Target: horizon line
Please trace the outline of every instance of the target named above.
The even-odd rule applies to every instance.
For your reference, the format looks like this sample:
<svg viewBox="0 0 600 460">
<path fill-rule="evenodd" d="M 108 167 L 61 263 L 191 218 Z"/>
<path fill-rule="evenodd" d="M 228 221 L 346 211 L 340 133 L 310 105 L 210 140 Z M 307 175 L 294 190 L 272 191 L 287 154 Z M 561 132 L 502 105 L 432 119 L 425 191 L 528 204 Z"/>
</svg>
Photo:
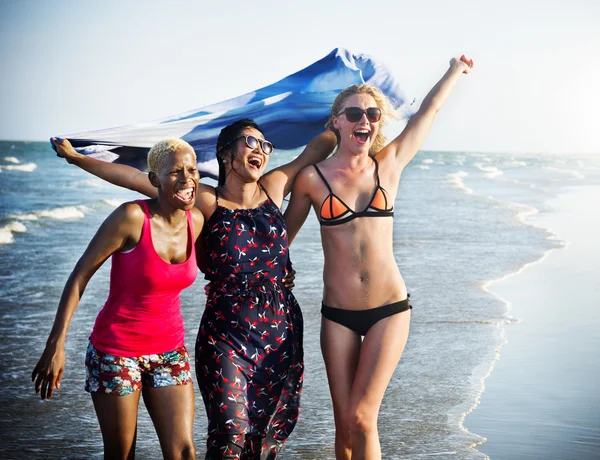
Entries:
<svg viewBox="0 0 600 460">
<path fill-rule="evenodd" d="M 496 155 L 501 154 L 524 155 L 600 155 L 600 151 L 567 152 L 563 151 L 527 151 L 521 150 L 519 151 L 480 150 L 464 149 L 466 150 L 450 149 L 420 149 L 419 152 L 445 153 L 468 154 L 487 154 Z M 46 140 L 36 139 L 10 139 L 0 138 L 0 142 L 11 142 L 34 143 L 48 143 L 49 145 L 50 137 Z M 296 149 L 290 149 L 288 150 L 278 149 L 282 151 L 287 151 L 298 150 Z"/>
</svg>

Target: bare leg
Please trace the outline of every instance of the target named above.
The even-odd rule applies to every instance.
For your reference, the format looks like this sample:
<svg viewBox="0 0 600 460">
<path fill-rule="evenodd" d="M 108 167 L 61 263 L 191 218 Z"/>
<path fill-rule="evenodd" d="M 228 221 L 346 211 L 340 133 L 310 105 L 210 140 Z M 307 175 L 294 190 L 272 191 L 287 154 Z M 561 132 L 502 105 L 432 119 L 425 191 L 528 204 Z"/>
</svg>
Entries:
<svg viewBox="0 0 600 460">
<path fill-rule="evenodd" d="M 404 350 L 408 337 L 410 321 L 410 311 L 405 311 L 381 320 L 372 327 L 364 338 L 360 353 L 360 357 L 349 400 L 348 415 L 350 422 L 350 427 L 352 447 L 352 460 L 381 460 L 381 451 L 377 428 L 378 413 L 386 389 Z"/>
<path fill-rule="evenodd" d="M 321 332 L 321 348 L 326 367 L 329 384 L 333 405 L 336 430 L 335 439 L 336 460 L 350 460 L 352 452 L 347 406 L 350 400 L 352 385 L 355 378 L 361 347 L 361 340 L 360 335 L 341 325 L 326 319 L 322 317 Z"/>
<path fill-rule="evenodd" d="M 164 459 L 196 459 L 196 454 L 193 437 L 194 403 L 193 386 L 191 383 L 184 385 L 170 386 L 157 388 L 145 387 L 142 391 L 144 402 L 153 421 L 160 443 Z"/>
<path fill-rule="evenodd" d="M 92 394 L 92 398 L 101 429 L 104 446 L 104 459 L 120 459 L 127 460 L 135 458 L 135 449 L 137 426 L 137 417 L 140 392 L 136 391 L 128 395 L 124 396 L 97 394 Z"/>
</svg>

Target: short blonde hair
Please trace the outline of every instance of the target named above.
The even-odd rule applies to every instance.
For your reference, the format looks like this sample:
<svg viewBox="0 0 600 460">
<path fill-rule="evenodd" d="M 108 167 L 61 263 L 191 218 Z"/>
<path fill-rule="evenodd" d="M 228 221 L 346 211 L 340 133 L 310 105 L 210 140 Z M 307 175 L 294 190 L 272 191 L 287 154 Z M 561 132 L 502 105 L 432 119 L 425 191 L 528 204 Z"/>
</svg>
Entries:
<svg viewBox="0 0 600 460">
<path fill-rule="evenodd" d="M 397 114 L 389 98 L 382 93 L 380 89 L 374 86 L 366 84 L 354 84 L 341 91 L 332 104 L 329 117 L 325 125 L 326 128 L 332 130 L 336 135 L 339 146 L 340 140 L 339 132 L 333 125 L 333 117 L 338 115 L 347 99 L 355 94 L 368 94 L 375 100 L 377 107 L 381 109 L 382 115 L 379 121 L 379 131 L 372 145 L 369 153 L 374 155 L 385 147 L 387 140 L 381 129 L 392 119 L 397 118 Z"/>
<path fill-rule="evenodd" d="M 174 153 L 181 148 L 185 148 L 189 147 L 193 152 L 193 149 L 189 143 L 177 138 L 168 138 L 157 143 L 152 147 L 148 153 L 147 160 L 148 168 L 149 172 L 154 172 L 156 175 L 164 165 L 168 156 Z"/>
</svg>

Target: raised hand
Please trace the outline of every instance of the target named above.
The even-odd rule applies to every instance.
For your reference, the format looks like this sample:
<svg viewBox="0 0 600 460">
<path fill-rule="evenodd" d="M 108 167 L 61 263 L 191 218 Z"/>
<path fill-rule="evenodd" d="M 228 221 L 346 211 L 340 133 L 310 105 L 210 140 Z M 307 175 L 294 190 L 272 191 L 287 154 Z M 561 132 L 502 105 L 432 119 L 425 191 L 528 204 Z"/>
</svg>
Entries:
<svg viewBox="0 0 600 460">
<path fill-rule="evenodd" d="M 70 142 L 66 139 L 54 137 L 51 140 L 59 157 L 65 158 L 68 163 L 72 163 L 78 158 L 82 157 L 83 155 L 77 152 L 73 147 Z"/>
<path fill-rule="evenodd" d="M 467 74 L 471 72 L 474 66 L 474 63 L 472 59 L 468 58 L 463 54 L 460 58 L 452 58 L 450 61 L 450 66 L 452 67 L 456 67 L 462 69 L 463 73 Z"/>
</svg>

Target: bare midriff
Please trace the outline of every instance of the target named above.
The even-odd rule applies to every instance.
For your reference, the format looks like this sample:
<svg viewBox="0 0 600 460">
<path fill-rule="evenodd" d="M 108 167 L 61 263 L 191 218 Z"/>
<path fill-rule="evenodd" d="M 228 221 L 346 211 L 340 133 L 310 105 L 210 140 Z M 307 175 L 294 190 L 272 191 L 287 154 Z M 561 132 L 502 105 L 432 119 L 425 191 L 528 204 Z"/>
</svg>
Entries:
<svg viewBox="0 0 600 460">
<path fill-rule="evenodd" d="M 349 222 L 335 226 L 321 226 L 321 238 L 325 261 L 323 274 L 324 284 L 324 296 L 323 301 L 327 306 L 351 310 L 363 310 L 378 307 L 403 300 L 407 297 L 406 287 L 393 255 L 393 217 L 359 217 Z"/>
</svg>

